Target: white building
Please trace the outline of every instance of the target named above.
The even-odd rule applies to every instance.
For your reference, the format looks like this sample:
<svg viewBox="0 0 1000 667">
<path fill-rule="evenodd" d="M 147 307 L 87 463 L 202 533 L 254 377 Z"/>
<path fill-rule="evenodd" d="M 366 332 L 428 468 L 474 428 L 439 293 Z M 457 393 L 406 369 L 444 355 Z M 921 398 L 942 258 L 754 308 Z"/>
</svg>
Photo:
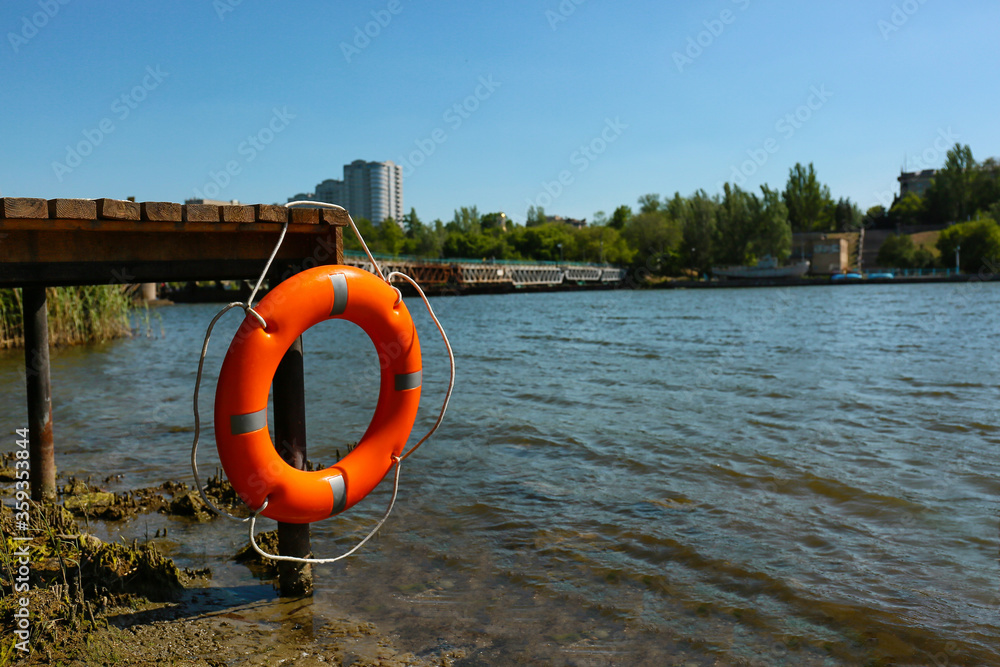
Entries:
<svg viewBox="0 0 1000 667">
<path fill-rule="evenodd" d="M 317 185 L 314 195 L 301 194 L 289 200 L 302 199 L 311 199 L 338 204 L 346 208 L 354 218 L 365 218 L 377 224 L 390 217 L 401 225 L 404 212 L 402 190 L 402 168 L 390 161 L 382 162 L 367 162 L 363 160 L 357 160 L 343 167 L 343 180 L 328 179 Z"/>
</svg>

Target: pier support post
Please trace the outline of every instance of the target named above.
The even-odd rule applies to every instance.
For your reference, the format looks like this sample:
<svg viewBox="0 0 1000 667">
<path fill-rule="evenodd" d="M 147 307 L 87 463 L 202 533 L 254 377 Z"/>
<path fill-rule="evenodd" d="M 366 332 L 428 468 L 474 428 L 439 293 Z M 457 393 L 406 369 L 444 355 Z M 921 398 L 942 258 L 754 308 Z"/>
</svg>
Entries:
<svg viewBox="0 0 1000 667">
<path fill-rule="evenodd" d="M 49 348 L 46 293 L 43 286 L 23 287 L 22 304 L 29 438 L 30 486 L 32 499 L 36 501 L 54 501 L 56 497 L 55 466 L 52 416 Z"/>
<path fill-rule="evenodd" d="M 296 469 L 304 470 L 306 466 L 306 441 L 302 336 L 299 336 L 286 353 L 275 372 L 273 384 L 274 427 L 276 447 L 283 460 Z M 312 589 L 311 565 L 279 561 L 279 587 L 281 596 L 294 597 L 311 594 Z M 278 522 L 278 551 L 280 555 L 306 557 L 311 554 L 309 524 L 294 524 Z"/>
</svg>

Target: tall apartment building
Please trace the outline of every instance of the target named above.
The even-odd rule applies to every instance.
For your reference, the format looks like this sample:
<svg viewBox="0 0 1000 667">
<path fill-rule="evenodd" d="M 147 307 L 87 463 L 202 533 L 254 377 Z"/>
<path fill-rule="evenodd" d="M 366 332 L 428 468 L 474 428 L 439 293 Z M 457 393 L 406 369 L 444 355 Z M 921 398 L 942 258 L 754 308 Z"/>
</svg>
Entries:
<svg viewBox="0 0 1000 667">
<path fill-rule="evenodd" d="M 367 162 L 363 160 L 357 160 L 343 167 L 343 180 L 328 179 L 317 185 L 314 194 L 302 193 L 288 200 L 312 199 L 342 205 L 356 218 L 366 218 L 377 224 L 390 216 L 401 225 L 403 216 L 402 177 L 402 168 L 390 161 L 382 162 Z"/>
<path fill-rule="evenodd" d="M 900 185 L 900 198 L 905 197 L 909 192 L 913 192 L 922 197 L 929 188 L 934 177 L 937 171 L 933 169 L 926 169 L 919 172 L 902 172 L 898 178 Z"/>
</svg>

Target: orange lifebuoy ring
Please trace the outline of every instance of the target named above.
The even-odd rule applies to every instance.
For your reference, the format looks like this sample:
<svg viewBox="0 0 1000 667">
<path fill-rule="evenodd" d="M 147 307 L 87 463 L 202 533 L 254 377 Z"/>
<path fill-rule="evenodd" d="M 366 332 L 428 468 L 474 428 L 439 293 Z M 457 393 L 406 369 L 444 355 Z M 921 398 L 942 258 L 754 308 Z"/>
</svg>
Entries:
<svg viewBox="0 0 1000 667">
<path fill-rule="evenodd" d="M 332 265 L 308 269 L 279 284 L 254 308 L 267 322 L 265 330 L 249 312 L 230 345 L 219 376 L 215 404 L 215 436 L 222 465 L 234 489 L 249 507 L 259 508 L 268 500 L 263 515 L 287 523 L 305 523 L 320 520 L 350 508 L 372 491 L 392 468 L 394 456 L 399 456 L 412 429 L 419 403 L 422 372 L 420 346 L 411 316 L 394 288 L 370 273 L 348 266 Z M 307 473 L 293 468 L 281 459 L 273 444 L 267 426 L 267 402 L 272 379 L 283 354 L 303 331 L 326 319 L 344 319 L 359 325 L 375 344 L 381 368 L 379 397 L 373 420 L 354 450 L 332 467 Z"/>
</svg>

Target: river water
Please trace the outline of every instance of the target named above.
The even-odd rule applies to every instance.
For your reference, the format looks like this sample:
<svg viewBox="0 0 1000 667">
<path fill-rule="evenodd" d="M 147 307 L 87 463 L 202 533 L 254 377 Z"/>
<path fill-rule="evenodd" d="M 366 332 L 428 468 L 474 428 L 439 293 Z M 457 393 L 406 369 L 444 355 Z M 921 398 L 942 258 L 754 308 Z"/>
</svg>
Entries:
<svg viewBox="0 0 1000 667">
<path fill-rule="evenodd" d="M 317 568 L 311 613 L 318 620 L 349 612 L 373 622 L 417 655 L 458 647 L 468 656 L 462 664 L 687 665 L 1000 665 L 1000 579 L 998 565 L 1000 382 L 997 342 L 1000 283 L 929 285 L 856 285 L 798 288 L 578 292 L 433 298 L 458 359 L 457 387 L 445 424 L 404 466 L 397 508 L 378 538 L 346 562 Z M 190 481 L 191 395 L 201 341 L 215 305 L 158 308 L 137 337 L 101 346 L 55 351 L 52 374 L 57 461 L 63 474 L 122 477 L 111 488 L 135 488 L 172 479 Z M 328 466 L 363 432 L 375 407 L 377 360 L 363 332 L 348 323 L 328 321 L 305 334 L 309 457 Z M 113 528 L 130 538 L 169 526 L 169 538 L 157 541 L 182 565 L 214 568 L 214 586 L 242 589 L 262 586 L 227 557 L 247 541 L 242 527 L 221 520 L 199 525 L 156 515 Z M 382 513 L 390 491 L 388 481 L 353 511 L 313 527 L 313 551 L 327 557 L 348 549 Z M 425 367 L 422 409 L 415 435 L 431 425 L 445 388 L 447 360 L 419 301 L 407 299 L 422 337 Z M 10 352 L 0 358 L 0 425 L 7 434 L 24 425 L 23 360 Z M 215 374 L 240 317 L 232 312 L 216 327 L 201 412 L 210 423 Z M 208 471 L 218 462 L 209 423 L 199 460 Z"/>
</svg>

